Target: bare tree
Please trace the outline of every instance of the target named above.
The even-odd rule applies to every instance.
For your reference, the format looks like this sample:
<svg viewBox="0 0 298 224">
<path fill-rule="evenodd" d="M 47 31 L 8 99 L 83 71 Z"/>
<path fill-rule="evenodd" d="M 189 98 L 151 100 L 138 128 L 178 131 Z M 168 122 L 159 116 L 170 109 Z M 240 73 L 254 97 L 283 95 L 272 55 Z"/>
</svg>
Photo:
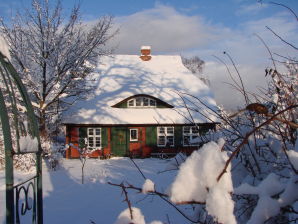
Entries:
<svg viewBox="0 0 298 224">
<path fill-rule="evenodd" d="M 197 56 L 192 56 L 194 57 L 187 58 L 183 56 L 181 56 L 181 58 L 183 65 L 197 77 L 206 84 L 210 86 L 210 82 L 208 78 L 202 73 L 204 68 L 205 62 Z"/>
<path fill-rule="evenodd" d="M 92 90 L 92 81 L 90 75 L 99 56 L 106 55 L 111 52 L 104 46 L 114 35 L 117 31 L 112 32 L 112 18 L 109 16 L 100 18 L 94 25 L 83 24 L 80 19 L 80 8 L 78 5 L 74 6 L 67 21 L 63 17 L 61 2 L 58 0 L 54 3 L 47 0 L 32 0 L 32 7 L 17 13 L 11 23 L 6 23 L 1 19 L 1 33 L 9 44 L 13 63 L 21 75 L 23 81 L 27 88 L 31 97 L 32 103 L 36 110 L 39 119 L 41 135 L 47 138 L 49 129 L 53 123 L 57 122 L 57 114 L 78 99 L 85 96 L 88 91 Z"/>
<path fill-rule="evenodd" d="M 182 56 L 182 58 L 181 56 L 182 62 L 186 68 L 187 68 L 194 74 L 198 74 L 202 72 L 204 64 L 205 64 L 205 62 L 197 56 L 192 57 L 188 58 Z"/>
</svg>

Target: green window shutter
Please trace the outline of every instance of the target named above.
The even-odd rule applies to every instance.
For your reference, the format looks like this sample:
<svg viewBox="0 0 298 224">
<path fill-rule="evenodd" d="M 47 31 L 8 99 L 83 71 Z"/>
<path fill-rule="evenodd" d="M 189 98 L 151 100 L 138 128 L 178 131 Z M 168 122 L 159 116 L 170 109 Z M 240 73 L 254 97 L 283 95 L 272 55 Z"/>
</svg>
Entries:
<svg viewBox="0 0 298 224">
<path fill-rule="evenodd" d="M 87 146 L 85 142 L 85 138 L 87 138 L 87 128 L 85 127 L 79 127 L 79 148 L 85 148 Z"/>
<path fill-rule="evenodd" d="M 183 135 L 182 130 L 182 126 L 176 126 L 175 125 L 174 130 L 175 146 L 181 146 L 183 145 L 182 141 Z"/>
<path fill-rule="evenodd" d="M 157 144 L 157 131 L 156 127 L 146 127 L 146 145 L 151 146 L 156 146 Z"/>
<path fill-rule="evenodd" d="M 102 144 L 102 148 L 107 147 L 108 145 L 108 128 L 104 127 L 102 127 L 101 130 Z"/>
</svg>

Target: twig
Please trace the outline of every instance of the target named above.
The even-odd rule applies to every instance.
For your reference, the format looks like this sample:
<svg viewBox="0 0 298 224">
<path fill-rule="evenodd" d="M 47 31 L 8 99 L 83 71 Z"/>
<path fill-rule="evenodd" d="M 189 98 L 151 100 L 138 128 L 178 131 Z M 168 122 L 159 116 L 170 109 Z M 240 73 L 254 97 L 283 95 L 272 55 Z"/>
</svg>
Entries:
<svg viewBox="0 0 298 224">
<path fill-rule="evenodd" d="M 292 44 L 288 42 L 281 37 L 270 28 L 271 27 L 266 26 L 267 29 L 269 30 L 277 37 L 283 42 L 290 46 L 296 50 L 298 50 L 298 48 L 296 47 Z"/>
<path fill-rule="evenodd" d="M 270 4 L 274 4 L 280 6 L 281 6 L 289 10 L 295 17 L 298 22 L 298 17 L 294 11 L 289 7 L 283 4 L 274 2 L 269 2 Z"/>
<path fill-rule="evenodd" d="M 275 61 L 271 52 L 271 51 L 265 42 L 258 34 L 254 33 L 254 34 L 263 44 L 266 48 L 269 54 L 270 54 L 271 60 L 275 69 L 275 71 L 277 71 L 277 67 L 276 66 Z"/>
<path fill-rule="evenodd" d="M 161 171 L 158 171 L 157 174 L 159 174 L 171 171 L 177 171 L 178 170 L 178 166 L 177 168 L 170 169 Z"/>
<path fill-rule="evenodd" d="M 128 185 L 126 186 L 123 184 L 117 184 L 109 182 L 107 183 L 110 185 L 120 187 L 124 186 L 127 189 L 132 189 L 138 191 L 138 193 L 141 193 L 142 192 L 142 188 L 136 187 L 130 184 L 126 184 Z M 158 192 L 155 190 L 153 191 L 148 191 L 148 193 L 151 193 L 159 196 L 166 197 L 170 197 L 166 194 L 164 194 L 160 192 Z"/>
<path fill-rule="evenodd" d="M 215 55 L 212 56 L 214 57 L 218 60 L 223 64 L 224 64 L 227 70 L 230 77 L 235 84 L 240 90 L 241 88 L 237 82 L 232 75 L 232 74 L 229 68 L 225 62 L 220 58 Z"/>
<path fill-rule="evenodd" d="M 125 185 L 122 183 L 119 185 L 118 186 L 122 188 L 122 192 L 123 192 L 125 196 L 125 200 L 123 201 L 126 201 L 130 212 L 130 217 L 132 221 L 133 219 L 133 212 L 131 207 L 131 203 L 128 197 L 128 193 L 127 193 Z"/>
<path fill-rule="evenodd" d="M 279 53 L 273 53 L 276 55 L 280 57 L 293 62 L 293 64 L 297 64 L 298 62 L 298 61 L 288 57 L 278 54 Z"/>
<path fill-rule="evenodd" d="M 237 74 L 241 84 L 242 89 L 246 104 L 250 103 L 249 102 L 245 89 L 243 81 L 241 76 L 238 70 L 236 65 L 235 65 L 234 61 L 230 55 L 225 50 L 223 53 L 228 56 L 228 57 L 232 63 L 235 70 Z"/>
<path fill-rule="evenodd" d="M 138 170 L 142 176 L 145 180 L 147 179 L 143 173 L 137 165 L 131 157 L 130 159 L 135 166 Z"/>
</svg>

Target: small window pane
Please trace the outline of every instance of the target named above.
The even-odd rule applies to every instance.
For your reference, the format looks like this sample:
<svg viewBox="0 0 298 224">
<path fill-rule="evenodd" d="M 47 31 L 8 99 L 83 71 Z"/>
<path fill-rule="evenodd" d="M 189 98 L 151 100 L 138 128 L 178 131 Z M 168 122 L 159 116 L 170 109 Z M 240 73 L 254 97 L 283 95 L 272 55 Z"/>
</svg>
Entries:
<svg viewBox="0 0 298 224">
<path fill-rule="evenodd" d="M 195 133 L 199 133 L 199 131 L 197 127 L 192 127 L 192 133 L 197 134 Z"/>
<path fill-rule="evenodd" d="M 101 134 L 101 129 L 95 129 L 95 135 L 100 136 Z"/>
<path fill-rule="evenodd" d="M 89 131 L 88 135 L 94 135 L 94 133 L 93 129 L 88 129 L 88 133 Z"/>
<path fill-rule="evenodd" d="M 154 100 L 150 100 L 150 106 L 156 106 L 156 101 Z"/>
<path fill-rule="evenodd" d="M 189 134 L 190 132 L 190 127 L 185 127 L 184 126 L 183 131 L 185 134 Z"/>
<path fill-rule="evenodd" d="M 165 145 L 165 136 L 159 136 L 158 139 L 158 145 Z"/>
<path fill-rule="evenodd" d="M 143 98 L 143 106 L 149 106 L 149 99 L 147 98 Z"/>
<path fill-rule="evenodd" d="M 195 126 L 184 126 L 183 131 L 183 145 L 186 146 L 195 146 L 199 145 L 200 140 L 199 137 L 199 131 L 197 127 Z"/>
<path fill-rule="evenodd" d="M 132 99 L 128 101 L 128 105 L 129 107 L 133 107 L 134 105 L 134 99 Z"/>
<path fill-rule="evenodd" d="M 89 147 L 93 147 L 94 145 L 94 138 L 93 137 L 89 137 L 88 139 L 88 143 Z"/>
<path fill-rule="evenodd" d="M 142 98 L 136 98 L 136 106 L 142 106 Z"/>
<path fill-rule="evenodd" d="M 159 129 L 159 133 L 162 134 L 166 133 L 165 132 L 165 128 L 164 127 L 160 127 Z"/>
<path fill-rule="evenodd" d="M 172 146 L 174 145 L 174 137 L 172 136 L 167 136 L 167 145 Z"/>
<path fill-rule="evenodd" d="M 185 145 L 189 145 L 190 143 L 190 136 L 184 136 L 183 141 L 184 146 Z"/>
<path fill-rule="evenodd" d="M 95 142 L 95 146 L 98 147 L 100 147 L 101 143 L 100 145 L 101 142 L 100 137 L 97 137 Z"/>
<path fill-rule="evenodd" d="M 168 135 L 169 134 L 173 134 L 174 132 L 174 128 L 172 127 L 168 127 L 167 130 Z"/>
</svg>

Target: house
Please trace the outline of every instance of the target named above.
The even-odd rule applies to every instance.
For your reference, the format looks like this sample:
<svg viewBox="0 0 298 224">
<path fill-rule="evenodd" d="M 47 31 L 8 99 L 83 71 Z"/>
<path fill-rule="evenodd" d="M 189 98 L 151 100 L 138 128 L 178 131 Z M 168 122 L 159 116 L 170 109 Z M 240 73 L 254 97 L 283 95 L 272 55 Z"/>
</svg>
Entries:
<svg viewBox="0 0 298 224">
<path fill-rule="evenodd" d="M 141 50 L 141 55 L 118 55 L 102 57 L 95 74 L 98 83 L 94 92 L 85 100 L 77 102 L 63 117 L 66 128 L 66 143 L 70 145 L 66 152 L 66 158 L 77 158 L 79 154 L 76 148 L 83 142 L 89 149 L 93 149 L 92 157 L 122 156 L 134 156 L 147 157 L 154 154 L 163 153 L 169 153 L 173 154 L 181 151 L 191 153 L 200 143 L 201 135 L 210 129 L 215 129 L 216 119 L 212 112 L 190 96 L 183 100 L 180 95 L 186 93 L 198 98 L 211 109 L 216 110 L 216 104 L 209 87 L 183 66 L 180 56 L 172 55 L 151 55 L 150 48 L 145 46 Z M 192 111 L 199 108 L 199 112 Z M 186 104 L 190 109 L 185 108 Z"/>
</svg>

